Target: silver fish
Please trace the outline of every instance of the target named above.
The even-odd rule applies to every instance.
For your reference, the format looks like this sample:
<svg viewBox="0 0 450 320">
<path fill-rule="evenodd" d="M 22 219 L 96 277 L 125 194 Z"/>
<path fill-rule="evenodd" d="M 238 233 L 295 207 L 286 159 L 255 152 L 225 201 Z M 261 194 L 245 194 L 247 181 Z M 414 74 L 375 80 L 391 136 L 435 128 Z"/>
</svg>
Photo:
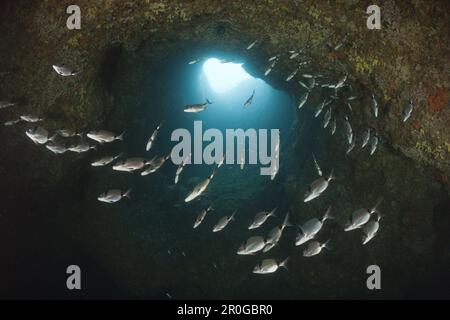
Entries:
<svg viewBox="0 0 450 320">
<path fill-rule="evenodd" d="M 18 120 L 13 120 L 5 122 L 4 125 L 5 126 L 11 126 L 16 124 L 22 121 L 20 120 L 22 119 L 16 119 Z"/>
<path fill-rule="evenodd" d="M 331 133 L 333 136 L 335 132 L 337 127 L 337 123 L 336 118 L 333 118 L 331 122 Z"/>
<path fill-rule="evenodd" d="M 67 138 L 76 136 L 80 136 L 80 137 L 84 134 L 77 132 L 77 131 L 66 128 L 62 128 L 62 129 L 56 131 L 56 134 L 60 135 L 62 137 Z"/>
<path fill-rule="evenodd" d="M 334 179 L 333 172 L 332 170 L 328 178 L 323 177 L 323 176 L 313 182 L 305 193 L 304 196 L 304 202 L 307 202 L 312 200 L 320 196 L 327 188 L 331 180 Z"/>
<path fill-rule="evenodd" d="M 330 122 L 332 114 L 332 108 L 329 108 L 326 113 L 325 112 L 324 119 L 323 128 L 326 128 Z"/>
<path fill-rule="evenodd" d="M 289 211 L 286 215 L 284 220 L 281 226 L 277 226 L 272 229 L 269 233 L 267 239 L 267 243 L 265 247 L 263 248 L 263 252 L 267 252 L 275 246 L 276 246 L 281 238 L 284 229 L 289 226 L 292 226 L 290 222 L 289 221 Z"/>
<path fill-rule="evenodd" d="M 214 227 L 213 230 L 213 232 L 217 232 L 221 231 L 228 225 L 230 221 L 234 220 L 234 217 L 236 213 L 236 211 L 235 210 L 231 216 L 228 216 L 222 217 Z"/>
<path fill-rule="evenodd" d="M 160 123 L 154 131 L 151 136 L 147 142 L 146 147 L 146 151 L 149 151 L 153 145 L 154 142 L 164 122 L 164 121 Z"/>
<path fill-rule="evenodd" d="M 353 136 L 352 141 L 348 147 L 346 153 L 347 154 L 349 154 L 354 148 L 356 144 L 356 140 Z"/>
<path fill-rule="evenodd" d="M 363 245 L 369 242 L 370 240 L 374 238 L 377 233 L 379 229 L 379 221 L 381 217 L 378 213 L 376 221 L 370 221 L 365 224 L 362 229 L 363 233 L 362 239 L 362 243 Z"/>
<path fill-rule="evenodd" d="M 78 74 L 78 72 L 74 72 L 73 70 L 68 67 L 61 65 L 52 65 L 53 68 L 59 75 L 64 76 L 73 76 Z"/>
<path fill-rule="evenodd" d="M 113 166 L 113 170 L 131 172 L 142 169 L 148 162 L 145 159 L 137 157 L 133 157 L 135 158 L 129 158 L 118 162 Z"/>
<path fill-rule="evenodd" d="M 375 94 L 372 94 L 371 99 L 371 108 L 373 112 L 375 117 L 378 117 L 378 104 L 374 95 Z"/>
<path fill-rule="evenodd" d="M 270 75 L 271 70 L 272 72 L 272 67 L 268 67 L 270 68 L 267 68 L 264 74 L 266 77 L 269 73 Z"/>
<path fill-rule="evenodd" d="M 262 250 L 265 246 L 267 242 L 266 242 L 262 236 L 253 236 L 248 239 L 245 243 L 240 246 L 237 252 L 238 255 L 252 255 Z"/>
<path fill-rule="evenodd" d="M 17 104 L 9 101 L 0 101 L 0 109 L 2 109 L 14 106 L 15 105 Z"/>
<path fill-rule="evenodd" d="M 207 213 L 213 209 L 211 205 L 210 206 L 202 210 L 195 220 L 193 228 L 195 229 L 196 228 L 202 223 L 205 218 Z"/>
<path fill-rule="evenodd" d="M 259 40 L 256 40 L 250 44 L 247 48 L 247 50 L 251 50 L 256 44 L 258 41 Z"/>
<path fill-rule="evenodd" d="M 215 175 L 216 173 L 216 169 L 214 169 L 211 175 L 206 179 L 202 181 L 194 187 L 194 188 L 188 195 L 185 199 L 184 201 L 187 202 L 189 202 L 193 200 L 199 196 L 204 192 Z"/>
<path fill-rule="evenodd" d="M 350 231 L 361 227 L 369 221 L 372 214 L 375 213 L 379 213 L 378 209 L 377 209 L 381 202 L 381 198 L 377 203 L 372 209 L 362 208 L 355 211 L 351 214 L 348 221 L 345 226 L 344 231 Z"/>
<path fill-rule="evenodd" d="M 51 141 L 48 143 L 47 143 L 45 147 L 52 152 L 56 154 L 62 154 L 69 150 L 68 149 L 63 143 L 62 143 Z"/>
<path fill-rule="evenodd" d="M 406 104 L 404 111 L 403 109 L 402 117 L 402 121 L 405 122 L 409 119 L 412 113 L 413 109 L 413 105 L 411 99 L 407 105 Z"/>
<path fill-rule="evenodd" d="M 197 113 L 202 111 L 206 109 L 209 104 L 213 104 L 207 99 L 206 98 L 206 102 L 201 104 L 198 104 L 188 105 L 184 107 L 184 112 L 189 113 Z"/>
<path fill-rule="evenodd" d="M 115 203 L 119 201 L 123 198 L 125 197 L 129 199 L 130 199 L 130 197 L 131 189 L 130 189 L 124 193 L 121 190 L 113 189 L 101 194 L 98 198 L 99 201 L 109 203 Z"/>
<path fill-rule="evenodd" d="M 87 132 L 87 137 L 101 144 L 105 143 L 109 143 L 114 141 L 117 140 L 123 141 L 124 132 L 123 132 L 119 135 L 115 135 L 114 133 L 104 130 L 100 130 L 98 131 L 92 131 L 88 133 Z"/>
<path fill-rule="evenodd" d="M 299 52 L 292 52 L 289 58 L 290 59 L 294 59 L 299 56 Z"/>
<path fill-rule="evenodd" d="M 152 173 L 156 172 L 158 169 L 162 167 L 162 166 L 166 161 L 166 160 L 170 158 L 170 153 L 169 155 L 157 157 L 154 158 L 150 161 L 146 163 L 146 167 L 148 167 L 143 171 L 141 172 L 141 176 L 145 176 Z"/>
<path fill-rule="evenodd" d="M 299 70 L 298 68 L 296 69 L 286 78 L 286 82 L 288 82 L 296 75 Z"/>
<path fill-rule="evenodd" d="M 307 101 L 309 94 L 309 92 L 305 92 L 301 97 L 300 100 L 298 107 L 298 109 L 300 109 L 304 106 Z"/>
<path fill-rule="evenodd" d="M 188 64 L 191 65 L 198 63 L 201 59 L 196 59 L 189 61 Z"/>
<path fill-rule="evenodd" d="M 310 89 L 308 85 L 303 82 L 304 81 L 299 80 L 298 83 L 307 90 L 309 91 Z"/>
<path fill-rule="evenodd" d="M 256 90 L 253 90 L 252 95 L 248 98 L 244 104 L 244 107 L 247 107 L 251 105 L 254 97 L 255 91 Z"/>
<path fill-rule="evenodd" d="M 378 134 L 375 132 L 374 132 L 370 139 L 370 155 L 373 155 L 377 148 L 378 143 L 379 141 Z"/>
<path fill-rule="evenodd" d="M 26 135 L 34 142 L 37 144 L 44 144 L 48 142 L 49 140 L 49 134 L 47 130 L 41 127 L 37 126 L 32 128 L 31 128 L 26 131 Z"/>
<path fill-rule="evenodd" d="M 258 228 L 265 223 L 266 220 L 270 217 L 275 217 L 275 214 L 274 214 L 277 208 L 274 208 L 273 210 L 269 212 L 263 211 L 256 214 L 254 218 L 252 223 L 250 224 L 248 228 L 249 230 Z"/>
<path fill-rule="evenodd" d="M 353 131 L 349 120 L 347 115 L 345 115 L 344 118 L 345 122 L 344 123 L 347 140 L 349 145 L 351 145 L 353 140 Z"/>
<path fill-rule="evenodd" d="M 347 75 L 344 75 L 338 82 L 334 87 L 336 89 L 341 88 L 344 84 L 347 79 Z"/>
<path fill-rule="evenodd" d="M 267 274 L 276 272 L 279 268 L 284 268 L 288 271 L 287 264 L 289 260 L 289 257 L 279 263 L 276 260 L 272 259 L 266 259 L 262 260 L 259 264 L 254 267 L 253 272 L 253 273 L 258 274 Z"/>
<path fill-rule="evenodd" d="M 313 241 L 309 242 L 306 248 L 303 252 L 303 256 L 306 257 L 310 257 L 319 254 L 322 250 L 324 248 L 330 249 L 329 240 L 327 242 L 321 243 L 317 241 Z"/>
<path fill-rule="evenodd" d="M 97 167 L 101 166 L 105 166 L 111 163 L 115 160 L 122 156 L 122 153 L 115 156 L 106 156 L 99 159 L 91 163 L 91 166 Z"/>
<path fill-rule="evenodd" d="M 368 144 L 370 137 L 370 132 L 371 134 L 370 128 L 368 128 L 363 137 L 362 148 L 363 148 Z"/>
<path fill-rule="evenodd" d="M 38 116 L 29 114 L 28 115 L 24 115 L 20 116 L 20 119 L 26 122 L 30 123 L 34 123 L 39 122 L 44 120 L 45 119 Z"/>
<path fill-rule="evenodd" d="M 315 118 L 317 118 L 319 116 L 323 109 L 325 105 L 326 101 L 327 100 L 323 100 L 316 108 L 315 112 L 315 116 L 314 114 Z"/>
<path fill-rule="evenodd" d="M 73 152 L 80 153 L 86 152 L 92 149 L 94 150 L 98 150 L 97 149 L 95 145 L 96 144 L 92 144 L 87 141 L 81 141 L 76 145 L 74 145 L 68 148 L 68 150 Z"/>
<path fill-rule="evenodd" d="M 320 219 L 315 218 L 311 219 L 306 222 L 301 226 L 299 226 L 299 234 L 297 235 L 295 245 L 298 246 L 314 238 L 321 229 L 325 221 L 329 219 L 333 219 L 334 218 L 330 215 L 331 209 L 331 205 L 327 210 L 323 217 Z"/>
</svg>

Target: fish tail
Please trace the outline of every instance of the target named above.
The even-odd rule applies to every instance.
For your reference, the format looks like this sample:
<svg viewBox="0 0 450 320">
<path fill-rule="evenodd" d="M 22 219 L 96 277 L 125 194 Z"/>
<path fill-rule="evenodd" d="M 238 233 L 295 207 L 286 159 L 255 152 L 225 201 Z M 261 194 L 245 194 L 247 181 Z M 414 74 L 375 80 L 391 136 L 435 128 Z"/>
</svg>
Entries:
<svg viewBox="0 0 450 320">
<path fill-rule="evenodd" d="M 332 169 L 329 176 L 328 181 L 335 180 L 336 178 L 334 174 L 334 169 Z"/>
<path fill-rule="evenodd" d="M 118 140 L 119 140 L 123 141 L 123 137 L 125 133 L 125 131 L 123 131 L 120 135 L 115 138 Z"/>
<path fill-rule="evenodd" d="M 206 103 L 208 104 L 212 104 L 213 103 L 208 100 L 210 99 L 206 99 Z"/>
<path fill-rule="evenodd" d="M 130 193 L 131 195 L 132 188 L 128 189 L 123 195 L 123 197 L 128 197 L 126 198 L 131 199 Z"/>
<path fill-rule="evenodd" d="M 330 214 L 331 212 L 331 208 L 333 207 L 329 206 L 325 214 L 322 219 L 322 224 L 325 220 L 330 219 L 334 219 L 334 217 Z"/>
<path fill-rule="evenodd" d="M 287 265 L 289 261 L 290 257 L 287 257 L 286 259 L 282 261 L 279 265 L 279 267 L 282 267 L 288 271 L 289 271 L 289 269 Z"/>
<path fill-rule="evenodd" d="M 322 246 L 328 250 L 331 250 L 332 248 L 331 244 L 330 243 L 330 239 L 328 240 L 325 242 L 324 242 Z"/>
<path fill-rule="evenodd" d="M 289 216 L 290 214 L 289 211 L 286 215 L 286 216 L 283 222 L 283 226 L 286 227 L 292 226 L 292 225 L 289 220 Z"/>
<path fill-rule="evenodd" d="M 231 216 L 230 219 L 231 220 L 235 221 L 235 216 L 237 212 L 236 209 Z"/>
<path fill-rule="evenodd" d="M 48 140 L 53 142 L 56 138 L 57 137 L 57 133 L 55 133 L 55 134 L 48 138 Z"/>
<path fill-rule="evenodd" d="M 269 214 L 269 216 L 276 217 L 275 213 L 278 207 L 275 207 Z"/>
<path fill-rule="evenodd" d="M 375 205 L 371 210 L 371 214 L 372 213 L 378 212 L 378 208 L 381 203 L 383 199 L 384 198 L 380 197 Z"/>
<path fill-rule="evenodd" d="M 216 174 L 217 170 L 218 167 L 214 168 L 214 169 L 212 173 L 209 178 L 211 181 L 213 179 Z"/>
<path fill-rule="evenodd" d="M 300 232 L 303 236 L 306 235 L 306 234 L 301 226 L 302 225 L 297 225 L 298 228 Z"/>
</svg>

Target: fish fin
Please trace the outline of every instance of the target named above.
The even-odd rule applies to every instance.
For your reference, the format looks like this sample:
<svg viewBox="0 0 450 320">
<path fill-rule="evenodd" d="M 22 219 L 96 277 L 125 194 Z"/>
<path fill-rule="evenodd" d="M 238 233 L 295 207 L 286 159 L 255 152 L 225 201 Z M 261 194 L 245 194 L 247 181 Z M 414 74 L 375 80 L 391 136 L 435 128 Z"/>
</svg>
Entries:
<svg viewBox="0 0 450 320">
<path fill-rule="evenodd" d="M 283 222 L 283 226 L 286 227 L 292 226 L 292 225 L 289 220 L 289 216 L 290 214 L 291 213 L 287 212 L 286 216 Z"/>
<path fill-rule="evenodd" d="M 377 202 L 374 207 L 370 210 L 371 213 L 378 212 L 378 208 L 381 203 L 383 199 L 383 197 L 380 197 L 377 201 Z"/>
<path fill-rule="evenodd" d="M 209 178 L 211 181 L 213 179 L 217 172 L 218 167 L 214 168 L 212 173 Z"/>
<path fill-rule="evenodd" d="M 56 132 L 55 134 L 48 138 L 48 140 L 53 142 L 56 138 L 58 134 Z"/>
<path fill-rule="evenodd" d="M 118 140 L 119 140 L 123 141 L 123 137 L 125 133 L 125 131 L 123 131 L 120 135 L 115 138 Z"/>
<path fill-rule="evenodd" d="M 330 219 L 334 219 L 334 217 L 330 214 L 331 210 L 331 208 L 333 207 L 329 206 L 326 212 L 321 221 L 323 223 L 325 220 Z"/>
<path fill-rule="evenodd" d="M 122 196 L 123 197 L 128 197 L 126 198 L 131 199 L 130 193 L 131 195 L 132 188 L 128 189 Z"/>
<path fill-rule="evenodd" d="M 322 176 L 323 174 L 319 165 L 314 154 L 315 153 L 312 153 L 314 164 L 317 172 L 319 176 Z"/>
<path fill-rule="evenodd" d="M 304 231 L 300 225 L 297 225 L 298 228 L 300 233 L 304 236 L 306 235 Z"/>
<path fill-rule="evenodd" d="M 328 240 L 324 243 L 323 242 L 323 247 L 327 249 L 327 250 L 331 250 L 332 248 L 332 246 L 330 244 L 330 239 Z"/>
<path fill-rule="evenodd" d="M 279 265 L 279 267 L 282 267 L 288 271 L 289 271 L 289 269 L 287 265 L 287 264 L 289 261 L 290 257 L 287 257 L 286 259 L 282 261 Z"/>
<path fill-rule="evenodd" d="M 334 174 L 334 169 L 332 169 L 328 178 L 328 181 L 335 180 L 336 178 Z"/>
<path fill-rule="evenodd" d="M 269 213 L 269 217 L 272 216 L 272 217 L 276 217 L 275 213 L 278 207 L 276 207 Z"/>
</svg>

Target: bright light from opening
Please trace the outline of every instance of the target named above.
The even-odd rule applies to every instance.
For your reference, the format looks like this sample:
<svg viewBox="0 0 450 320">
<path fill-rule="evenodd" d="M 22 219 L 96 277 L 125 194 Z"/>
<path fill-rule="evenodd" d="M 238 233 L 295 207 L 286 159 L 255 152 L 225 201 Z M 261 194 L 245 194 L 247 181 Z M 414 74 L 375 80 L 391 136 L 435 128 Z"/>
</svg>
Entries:
<svg viewBox="0 0 450 320">
<path fill-rule="evenodd" d="M 222 93 L 227 91 L 235 87 L 244 80 L 253 78 L 242 68 L 242 64 L 228 63 L 221 63 L 217 58 L 211 58 L 206 61 L 203 65 L 203 69 L 212 89 L 218 93 Z"/>
</svg>

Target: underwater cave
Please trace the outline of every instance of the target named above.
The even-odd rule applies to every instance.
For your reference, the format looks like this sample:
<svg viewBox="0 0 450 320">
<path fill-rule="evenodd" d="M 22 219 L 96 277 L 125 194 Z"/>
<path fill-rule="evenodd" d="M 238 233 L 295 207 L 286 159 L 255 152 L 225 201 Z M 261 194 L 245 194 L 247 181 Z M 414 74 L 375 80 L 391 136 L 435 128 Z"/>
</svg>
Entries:
<svg viewBox="0 0 450 320">
<path fill-rule="evenodd" d="M 305 1 L 280 2 L 262 1 L 257 6 L 231 0 L 228 4 L 174 1 L 142 3 L 111 1 L 100 5 L 81 0 L 82 24 L 81 30 L 67 30 L 65 6 L 56 0 L 25 5 L 25 1 L 4 1 L 1 9 L 0 70 L 1 75 L 0 100 L 14 101 L 15 106 L 0 109 L 0 120 L 3 124 L 25 114 L 36 114 L 44 119 L 38 123 L 52 134 L 67 127 L 80 134 L 102 129 L 123 135 L 123 141 L 96 144 L 96 150 L 55 154 L 29 139 L 24 133 L 37 125 L 26 121 L 0 127 L 4 147 L 0 157 L 2 206 L 0 213 L 0 247 L 5 263 L 0 266 L 0 298 L 247 299 L 381 299 L 449 297 L 449 252 L 450 204 L 448 180 L 449 168 L 449 74 L 439 71 L 448 67 L 448 3 L 420 4 L 423 15 L 411 16 L 412 4 L 385 3 L 386 25 L 380 31 L 368 30 L 359 17 L 368 5 L 362 0 L 343 5 Z M 146 175 L 111 170 L 112 166 L 95 167 L 90 164 L 102 156 L 121 155 L 115 162 L 134 157 L 151 158 L 170 155 L 175 143 L 170 134 L 182 127 L 194 135 L 194 122 L 201 120 L 202 130 L 217 129 L 225 135 L 226 129 L 261 130 L 280 129 L 279 167 L 274 177 L 260 174 L 261 164 L 187 164 L 175 185 L 174 180 L 178 165 L 168 159 L 156 172 Z M 330 238 L 330 248 L 313 257 L 301 256 L 305 245 L 295 246 L 300 227 L 308 219 L 321 218 L 331 206 L 331 217 L 314 240 L 323 243 Z M 379 201 L 380 229 L 369 243 L 361 245 L 362 230 L 343 232 L 350 214 L 359 208 L 372 208 Z M 244 256 L 235 254 L 238 249 L 250 236 L 265 236 L 280 225 L 288 212 L 290 222 L 276 245 L 267 252 Z M 251 272 L 264 257 L 281 261 L 289 256 L 288 268 L 264 276 Z M 78 264 L 83 271 L 83 290 L 78 292 L 65 289 L 67 265 Z M 398 26 L 396 18 L 441 40 L 432 54 L 424 49 L 428 41 Z M 321 174 L 326 179 L 333 175 L 326 190 L 313 200 L 303 201 L 312 184 Z M 367 269 L 372 264 L 382 269 L 382 290 L 367 290 Z M 130 197 L 111 204 L 98 201 L 98 196 L 109 189 L 131 190 Z M 188 203 L 185 196 L 216 168 L 215 175 L 202 195 Z M 248 228 L 256 213 L 276 209 L 275 215 L 254 231 Z M 64 78 L 51 69 L 55 63 L 71 67 L 77 74 Z M 222 232 L 211 232 L 218 220 L 237 211 Z M 371 155 L 369 145 L 361 147 L 368 128 L 378 142 Z M 402 110 L 409 100 L 415 105 L 409 120 L 401 122 Z M 349 152 L 345 121 L 350 121 L 355 145 Z M 192 227 L 201 210 L 213 206 L 197 229 Z M 184 105 L 206 104 L 201 112 L 183 112 Z M 149 152 L 145 145 L 156 128 L 160 128 Z M 60 140 L 68 144 L 87 139 L 76 136 Z M 377 115 L 371 107 L 373 95 L 377 101 Z M 427 22 L 430 15 L 438 15 L 435 24 Z M 253 150 L 246 150 L 245 161 Z"/>
</svg>

